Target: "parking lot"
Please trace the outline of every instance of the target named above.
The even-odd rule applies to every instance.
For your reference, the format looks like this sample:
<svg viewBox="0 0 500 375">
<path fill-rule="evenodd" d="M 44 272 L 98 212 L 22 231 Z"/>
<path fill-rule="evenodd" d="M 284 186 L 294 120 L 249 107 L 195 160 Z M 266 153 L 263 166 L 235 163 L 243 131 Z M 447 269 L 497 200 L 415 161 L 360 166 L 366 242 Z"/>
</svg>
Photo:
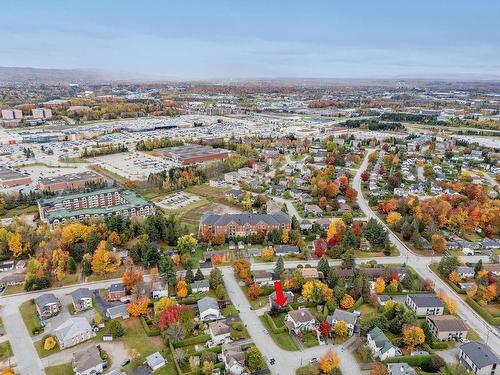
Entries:
<svg viewBox="0 0 500 375">
<path fill-rule="evenodd" d="M 159 203 L 159 205 L 164 208 L 170 210 L 177 210 L 198 201 L 202 198 L 193 194 L 188 193 L 184 192 L 177 192 L 164 197 Z"/>
</svg>

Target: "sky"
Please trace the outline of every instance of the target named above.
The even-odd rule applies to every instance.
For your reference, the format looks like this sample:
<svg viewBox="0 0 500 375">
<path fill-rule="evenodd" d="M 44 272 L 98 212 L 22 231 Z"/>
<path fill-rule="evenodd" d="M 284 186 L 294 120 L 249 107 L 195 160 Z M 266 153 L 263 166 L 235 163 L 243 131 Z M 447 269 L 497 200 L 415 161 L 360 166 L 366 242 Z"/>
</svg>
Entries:
<svg viewBox="0 0 500 375">
<path fill-rule="evenodd" d="M 152 77 L 176 79 L 315 78 L 428 78 L 458 76 L 500 77 L 500 0 L 343 0 L 227 0 L 113 0 L 19 0 L 0 3 L 0 66 L 85 69 L 102 71 L 134 77 Z"/>
</svg>

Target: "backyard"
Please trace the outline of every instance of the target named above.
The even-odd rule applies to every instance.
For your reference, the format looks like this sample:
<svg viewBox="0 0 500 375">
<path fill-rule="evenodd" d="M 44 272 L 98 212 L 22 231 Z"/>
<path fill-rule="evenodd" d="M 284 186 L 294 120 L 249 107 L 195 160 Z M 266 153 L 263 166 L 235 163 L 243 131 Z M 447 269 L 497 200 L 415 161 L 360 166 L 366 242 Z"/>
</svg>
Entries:
<svg viewBox="0 0 500 375">
<path fill-rule="evenodd" d="M 28 331 L 30 335 L 35 336 L 36 329 L 40 330 L 41 328 L 36 309 L 35 305 L 33 300 L 29 300 L 20 305 L 19 310 Z"/>
</svg>

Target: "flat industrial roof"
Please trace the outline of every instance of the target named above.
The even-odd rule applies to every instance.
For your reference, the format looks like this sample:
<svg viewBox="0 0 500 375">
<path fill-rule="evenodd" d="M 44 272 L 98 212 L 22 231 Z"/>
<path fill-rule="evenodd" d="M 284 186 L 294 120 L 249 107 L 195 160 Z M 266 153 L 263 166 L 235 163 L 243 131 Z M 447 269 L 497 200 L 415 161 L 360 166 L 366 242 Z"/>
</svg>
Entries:
<svg viewBox="0 0 500 375">
<path fill-rule="evenodd" d="M 56 176 L 44 177 L 39 179 L 39 182 L 46 184 L 64 182 L 69 182 L 82 180 L 87 179 L 91 179 L 102 178 L 102 176 L 94 172 L 90 171 L 85 171 L 83 172 L 67 174 Z"/>
<path fill-rule="evenodd" d="M 0 166 L 0 180 L 9 180 L 21 178 L 25 177 L 29 177 L 29 175 L 24 174 L 15 170 L 10 169 L 6 167 Z"/>
</svg>

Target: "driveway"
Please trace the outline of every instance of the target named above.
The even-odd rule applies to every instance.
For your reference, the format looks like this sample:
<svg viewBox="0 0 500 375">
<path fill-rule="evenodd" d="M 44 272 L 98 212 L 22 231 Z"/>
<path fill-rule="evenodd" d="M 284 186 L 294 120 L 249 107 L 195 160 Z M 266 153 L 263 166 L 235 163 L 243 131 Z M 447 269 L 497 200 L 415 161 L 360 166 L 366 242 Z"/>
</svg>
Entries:
<svg viewBox="0 0 500 375">
<path fill-rule="evenodd" d="M 455 348 L 437 351 L 436 354 L 437 354 L 443 358 L 446 363 L 452 364 L 456 364 L 458 363 L 459 353 L 459 344 L 458 342 Z"/>
</svg>

